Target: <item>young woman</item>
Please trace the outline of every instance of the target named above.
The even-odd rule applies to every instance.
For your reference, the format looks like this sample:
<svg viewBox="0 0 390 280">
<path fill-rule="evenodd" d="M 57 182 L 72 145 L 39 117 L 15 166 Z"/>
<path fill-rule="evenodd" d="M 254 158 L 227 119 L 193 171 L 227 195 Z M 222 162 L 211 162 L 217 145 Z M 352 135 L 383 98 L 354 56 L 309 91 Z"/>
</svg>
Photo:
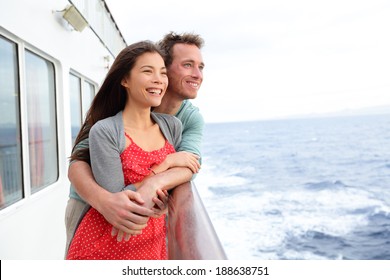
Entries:
<svg viewBox="0 0 390 280">
<path fill-rule="evenodd" d="M 165 93 L 168 83 L 165 65 L 160 51 L 153 42 L 143 41 L 129 46 L 118 55 L 92 104 L 85 121 L 76 141 L 75 146 L 89 136 L 89 150 L 79 150 L 75 158 L 87 158 L 89 153 L 93 173 L 97 182 L 111 192 L 117 192 L 122 190 L 128 185 L 134 185 L 145 178 L 175 166 L 181 166 L 188 167 L 197 162 L 198 158 L 194 155 L 189 158 L 188 154 L 175 153 L 175 148 L 179 145 L 181 138 L 181 124 L 179 120 L 169 115 L 153 113 L 151 109 L 159 105 Z M 143 190 L 144 194 L 145 207 L 152 208 L 156 203 L 155 215 L 149 219 L 147 225 L 140 235 L 131 236 L 130 240 L 119 242 L 111 234 L 112 227 L 96 209 L 90 208 L 78 227 L 69 249 L 67 259 L 167 259 L 165 216 L 168 192 L 159 190 L 151 195 L 151 191 Z"/>
</svg>

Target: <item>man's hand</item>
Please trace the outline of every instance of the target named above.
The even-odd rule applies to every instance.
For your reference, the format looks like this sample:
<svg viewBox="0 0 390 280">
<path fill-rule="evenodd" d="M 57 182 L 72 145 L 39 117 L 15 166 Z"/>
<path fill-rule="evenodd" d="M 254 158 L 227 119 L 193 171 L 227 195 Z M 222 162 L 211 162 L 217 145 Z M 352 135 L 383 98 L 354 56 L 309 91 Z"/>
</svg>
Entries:
<svg viewBox="0 0 390 280">
<path fill-rule="evenodd" d="M 153 210 L 144 206 L 145 202 L 139 193 L 128 190 L 116 193 L 106 193 L 106 195 L 100 198 L 99 204 L 95 208 L 102 214 L 109 223 L 113 225 L 112 236 L 117 235 L 117 240 L 121 241 L 126 234 L 125 240 L 130 238 L 131 235 L 136 235 L 140 234 L 147 224 L 149 217 L 155 215 Z"/>
<path fill-rule="evenodd" d="M 154 207 L 152 208 L 153 214 L 151 217 L 157 218 L 164 214 L 168 213 L 168 201 L 169 197 L 168 192 L 167 190 L 162 190 L 158 189 L 157 192 L 157 197 L 153 197 L 152 200 L 154 204 Z M 113 237 L 114 236 L 116 235 L 119 242 L 123 240 L 128 241 L 132 235 L 133 236 L 143 233 L 142 232 L 142 230 L 138 231 L 133 231 L 133 233 L 127 233 L 114 227 L 113 228 L 111 233 Z"/>
</svg>

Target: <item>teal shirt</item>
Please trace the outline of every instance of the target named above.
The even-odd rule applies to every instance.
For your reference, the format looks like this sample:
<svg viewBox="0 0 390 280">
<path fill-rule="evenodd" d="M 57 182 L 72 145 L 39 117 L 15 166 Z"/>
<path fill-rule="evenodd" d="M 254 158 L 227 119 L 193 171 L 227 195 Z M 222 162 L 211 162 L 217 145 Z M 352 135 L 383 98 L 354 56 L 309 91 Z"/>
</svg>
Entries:
<svg viewBox="0 0 390 280">
<path fill-rule="evenodd" d="M 182 123 L 182 139 L 177 151 L 187 151 L 201 156 L 201 143 L 203 135 L 204 120 L 197 107 L 192 104 L 189 100 L 185 100 L 182 104 L 178 111 L 175 115 Z M 71 184 L 69 197 L 83 201 L 83 200 L 77 193 Z M 83 148 L 88 147 L 89 143 L 87 138 L 85 140 L 79 143 L 77 147 Z M 196 174 L 193 175 L 192 179 L 195 179 Z"/>
<path fill-rule="evenodd" d="M 197 107 L 192 104 L 189 100 L 185 100 L 178 111 L 175 115 L 182 123 L 183 130 L 182 133 L 182 140 L 179 146 L 178 151 L 187 151 L 201 156 L 201 144 L 203 133 L 204 124 L 204 120 Z"/>
</svg>

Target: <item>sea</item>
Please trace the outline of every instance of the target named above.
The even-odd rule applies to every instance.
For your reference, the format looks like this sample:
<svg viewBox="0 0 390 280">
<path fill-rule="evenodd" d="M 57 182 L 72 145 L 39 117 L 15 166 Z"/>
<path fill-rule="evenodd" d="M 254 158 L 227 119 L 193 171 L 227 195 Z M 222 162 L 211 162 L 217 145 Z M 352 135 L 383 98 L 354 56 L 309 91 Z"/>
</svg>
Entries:
<svg viewBox="0 0 390 280">
<path fill-rule="evenodd" d="M 350 116 L 223 123 L 207 123 L 204 131 L 202 168 L 194 182 L 228 258 L 232 260 L 318 260 L 322 259 L 331 260 L 343 259 L 352 260 L 390 260 L 390 114 L 381 115 Z"/>
</svg>

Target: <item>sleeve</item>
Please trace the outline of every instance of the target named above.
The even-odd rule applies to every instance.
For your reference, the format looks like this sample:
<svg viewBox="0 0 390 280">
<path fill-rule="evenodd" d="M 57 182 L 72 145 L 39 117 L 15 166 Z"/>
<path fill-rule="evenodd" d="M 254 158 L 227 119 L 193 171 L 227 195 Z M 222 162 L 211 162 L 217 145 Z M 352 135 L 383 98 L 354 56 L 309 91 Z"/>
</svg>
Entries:
<svg viewBox="0 0 390 280">
<path fill-rule="evenodd" d="M 74 148 L 73 153 L 77 153 L 79 151 L 83 149 L 88 149 L 89 147 L 89 138 L 86 138 L 84 139 L 77 144 Z M 69 166 L 73 163 L 77 161 L 78 160 L 70 160 L 69 165 Z"/>
<path fill-rule="evenodd" d="M 124 186 L 124 179 L 120 155 L 119 140 L 115 139 L 116 134 L 111 131 L 110 130 L 108 125 L 105 126 L 98 122 L 91 129 L 89 135 L 90 154 L 92 171 L 96 181 L 102 187 L 111 192 L 118 192 L 122 190 Z"/>
<path fill-rule="evenodd" d="M 176 117 L 171 115 L 158 113 L 152 113 L 152 116 L 154 119 L 158 124 L 164 136 L 174 147 L 176 151 L 178 150 L 182 139 L 182 124 L 180 120 Z"/>
<path fill-rule="evenodd" d="M 172 136 L 173 142 L 172 144 L 175 148 L 175 150 L 178 150 L 182 141 L 182 125 L 179 119 L 178 119 L 174 117 L 174 124 L 172 128 Z"/>
<path fill-rule="evenodd" d="M 201 148 L 203 133 L 204 124 L 204 120 L 201 114 L 196 111 L 191 115 L 186 124 L 183 128 L 182 136 L 182 140 L 179 147 L 178 151 L 186 151 L 191 152 L 200 156 L 201 156 Z"/>
</svg>

